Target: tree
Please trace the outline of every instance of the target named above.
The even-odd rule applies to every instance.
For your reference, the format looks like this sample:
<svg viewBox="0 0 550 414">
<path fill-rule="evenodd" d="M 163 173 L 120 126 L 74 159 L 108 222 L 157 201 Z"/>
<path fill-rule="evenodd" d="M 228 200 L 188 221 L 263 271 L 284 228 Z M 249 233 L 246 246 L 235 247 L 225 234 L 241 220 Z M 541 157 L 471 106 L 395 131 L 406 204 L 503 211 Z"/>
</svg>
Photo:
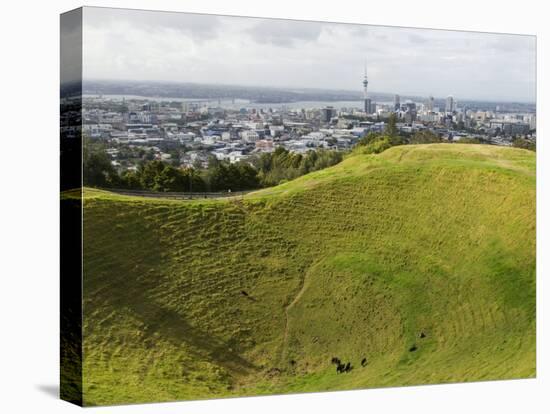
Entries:
<svg viewBox="0 0 550 414">
<path fill-rule="evenodd" d="M 130 188 L 143 189 L 162 192 L 201 192 L 206 191 L 207 187 L 204 181 L 198 172 L 192 168 L 181 169 L 177 168 L 170 164 L 157 160 L 144 163 L 139 167 L 137 172 L 127 171 L 121 176 L 125 187 Z"/>
<path fill-rule="evenodd" d="M 323 169 L 329 167 L 338 163 L 342 160 L 342 153 L 334 151 L 321 150 L 318 151 L 318 156 L 315 162 L 313 168 L 309 171 L 314 171 Z"/>
<path fill-rule="evenodd" d="M 441 138 L 439 136 L 428 130 L 421 130 L 423 131 L 418 131 L 411 137 L 410 142 L 412 144 L 419 144 L 436 143 L 441 142 Z"/>
<path fill-rule="evenodd" d="M 391 113 L 389 117 L 388 122 L 385 129 L 385 135 L 389 137 L 393 140 L 399 137 L 399 132 L 397 126 L 397 116 L 395 113 Z"/>
<path fill-rule="evenodd" d="M 536 151 L 536 143 L 524 138 L 515 138 L 512 142 L 512 146 L 517 148 L 521 148 L 533 151 Z"/>
<path fill-rule="evenodd" d="M 207 186 L 206 183 L 201 176 L 198 170 L 191 168 L 186 168 L 181 171 L 182 178 L 184 185 L 183 191 L 194 192 L 203 192 L 207 190 Z"/>
<path fill-rule="evenodd" d="M 380 133 L 372 131 L 370 131 L 367 135 L 359 140 L 358 145 L 363 146 L 367 145 L 372 142 L 379 138 L 381 136 Z"/>
<path fill-rule="evenodd" d="M 304 154 L 299 154 L 291 152 L 279 146 L 273 153 L 264 153 L 252 160 L 253 165 L 257 170 L 257 175 L 260 185 L 265 186 L 273 186 L 285 181 L 291 180 L 307 173 L 333 165 L 341 161 L 343 157 L 341 152 L 333 150 L 322 149 L 316 150 L 309 150 Z"/>
<path fill-rule="evenodd" d="M 145 152 L 143 156 L 143 160 L 146 161 L 150 161 L 154 160 L 155 157 L 155 153 L 153 149 L 149 149 L 151 150 Z"/>
<path fill-rule="evenodd" d="M 254 189 L 260 187 L 260 181 L 258 175 L 258 171 L 254 167 L 249 164 L 245 163 L 238 164 L 239 173 L 240 177 L 239 176 L 240 184 L 239 189 L 243 190 L 248 189 Z"/>
<path fill-rule="evenodd" d="M 180 163 L 181 154 L 179 149 L 172 149 L 167 152 L 171 155 L 170 163 L 172 166 L 177 167 L 181 164 Z"/>
<path fill-rule="evenodd" d="M 202 161 L 198 158 L 197 158 L 193 161 L 192 165 L 194 170 L 198 170 L 197 171 L 202 169 Z"/>
<path fill-rule="evenodd" d="M 155 184 L 152 190 L 159 191 L 171 191 L 171 192 L 184 190 L 183 176 L 176 168 L 171 165 L 164 164 L 164 168 L 159 173 L 155 180 Z"/>
<path fill-rule="evenodd" d="M 85 186 L 102 187 L 111 187 L 116 186 L 119 182 L 118 174 L 112 164 L 109 156 L 104 151 L 94 152 L 85 150 L 83 156 L 83 182 Z"/>
<path fill-rule="evenodd" d="M 145 163 L 141 165 L 138 171 L 139 173 L 141 187 L 145 189 L 156 191 L 158 178 L 156 178 L 160 175 L 164 168 L 164 163 L 158 160 L 154 160 Z"/>
<path fill-rule="evenodd" d="M 135 171 L 126 171 L 122 174 L 121 179 L 121 185 L 126 188 L 133 189 L 140 189 L 141 187 L 140 178 L 137 172 Z"/>
<path fill-rule="evenodd" d="M 228 178 L 228 168 L 222 163 L 220 163 L 213 168 L 209 168 L 209 183 L 211 191 L 225 191 L 230 188 L 230 184 Z"/>
<path fill-rule="evenodd" d="M 316 151 L 308 151 L 304 157 L 303 156 L 299 167 L 299 171 L 300 175 L 303 175 L 308 173 L 314 170 L 315 164 L 317 161 L 318 155 Z"/>
<path fill-rule="evenodd" d="M 221 161 L 215 156 L 213 155 L 209 155 L 208 158 L 208 168 L 215 168 L 220 165 Z"/>
<path fill-rule="evenodd" d="M 385 136 L 377 139 L 367 145 L 363 147 L 363 153 L 370 154 L 376 154 L 380 153 L 393 146 L 390 137 Z"/>
<path fill-rule="evenodd" d="M 322 149 L 309 151 L 305 154 L 299 154 L 293 153 L 283 148 L 278 148 L 272 154 L 266 153 L 252 159 L 254 163 L 246 162 L 241 162 L 233 164 L 210 157 L 208 168 L 199 170 L 192 168 L 179 169 L 168 163 L 158 160 L 141 162 L 137 171 L 125 171 L 120 178 L 121 185 L 126 188 L 143 189 L 155 191 L 172 191 L 193 192 L 216 191 L 239 191 L 255 189 L 264 186 L 276 185 L 284 181 L 293 179 L 301 175 L 333 165 L 341 161 L 344 155 L 340 152 Z"/>
<path fill-rule="evenodd" d="M 251 161 L 254 166 L 259 172 L 263 172 L 264 173 L 270 170 L 271 168 L 272 155 L 269 153 L 263 153 L 260 155 L 252 158 Z"/>
</svg>

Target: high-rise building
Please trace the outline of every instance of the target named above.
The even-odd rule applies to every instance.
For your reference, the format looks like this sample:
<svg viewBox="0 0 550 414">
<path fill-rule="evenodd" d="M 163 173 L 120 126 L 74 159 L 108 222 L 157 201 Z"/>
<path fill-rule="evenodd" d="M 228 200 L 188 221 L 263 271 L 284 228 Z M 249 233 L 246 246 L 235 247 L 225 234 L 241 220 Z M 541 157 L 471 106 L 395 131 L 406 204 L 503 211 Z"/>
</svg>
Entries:
<svg viewBox="0 0 550 414">
<path fill-rule="evenodd" d="M 452 113 L 455 109 L 455 104 L 453 96 L 448 96 L 446 100 L 445 112 L 450 113 Z"/>
<path fill-rule="evenodd" d="M 405 121 L 409 123 L 410 123 L 416 120 L 417 114 L 417 110 L 416 105 L 415 103 L 411 101 L 407 101 L 403 106 L 405 110 Z"/>
<path fill-rule="evenodd" d="M 327 107 L 321 109 L 321 118 L 323 122 L 330 122 L 331 119 L 335 116 L 336 116 L 336 110 L 335 108 L 331 106 L 327 106 Z"/>
<path fill-rule="evenodd" d="M 427 111 L 429 112 L 433 112 L 434 110 L 434 97 L 432 96 L 430 96 L 427 101 L 426 106 Z"/>
<path fill-rule="evenodd" d="M 364 110 L 367 114 L 371 114 L 373 111 L 373 104 L 370 98 L 366 98 L 364 101 Z"/>
<path fill-rule="evenodd" d="M 397 94 L 395 94 L 394 97 L 394 102 L 393 100 L 394 106 L 394 111 L 398 111 L 400 108 L 400 96 Z"/>
</svg>

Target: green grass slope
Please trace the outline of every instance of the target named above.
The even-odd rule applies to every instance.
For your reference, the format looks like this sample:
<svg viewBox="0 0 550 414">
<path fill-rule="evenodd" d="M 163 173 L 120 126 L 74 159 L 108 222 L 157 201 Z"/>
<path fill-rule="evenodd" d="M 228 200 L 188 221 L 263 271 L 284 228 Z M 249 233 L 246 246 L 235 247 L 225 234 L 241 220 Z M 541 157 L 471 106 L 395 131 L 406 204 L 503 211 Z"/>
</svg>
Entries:
<svg viewBox="0 0 550 414">
<path fill-rule="evenodd" d="M 84 204 L 84 403 L 90 405 L 185 399 L 530 377 L 535 376 L 535 154 L 524 150 L 478 145 L 435 144 L 395 147 L 377 155 L 353 155 L 340 164 L 275 187 L 228 200 L 176 201 L 123 196 L 86 189 Z M 338 374 L 330 358 L 352 363 L 352 371 Z"/>
</svg>

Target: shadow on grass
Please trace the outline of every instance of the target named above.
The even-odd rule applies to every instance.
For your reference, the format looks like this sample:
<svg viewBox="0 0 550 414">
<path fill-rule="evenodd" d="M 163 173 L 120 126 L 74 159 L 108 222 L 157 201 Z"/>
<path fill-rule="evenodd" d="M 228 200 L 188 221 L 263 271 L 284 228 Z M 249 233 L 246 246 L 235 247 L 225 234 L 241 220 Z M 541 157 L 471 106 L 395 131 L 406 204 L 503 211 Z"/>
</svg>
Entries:
<svg viewBox="0 0 550 414">
<path fill-rule="evenodd" d="M 156 333 L 176 346 L 189 344 L 197 360 L 206 360 L 224 368 L 229 372 L 241 375 L 255 371 L 259 369 L 230 347 L 225 341 L 194 325 L 181 314 L 156 302 L 153 293 L 158 285 L 162 283 L 162 274 L 143 273 L 145 269 L 153 269 L 161 264 L 166 267 L 168 258 L 163 254 L 171 247 L 166 242 L 155 218 L 145 217 L 125 206 L 124 212 L 128 225 L 124 228 L 117 228 L 116 213 L 108 217 L 102 216 L 94 219 L 90 214 L 84 222 L 85 227 L 84 252 L 84 292 L 100 292 L 84 298 L 89 301 L 87 314 L 91 315 L 96 307 L 103 307 L 116 311 L 120 309 L 129 308 L 146 327 L 144 333 L 146 338 L 153 339 Z M 111 246 L 123 243 L 124 251 L 114 251 Z M 94 257 L 103 259 L 101 264 L 89 259 Z M 97 207 L 96 215 L 103 211 Z M 92 325 L 97 321 L 88 320 Z"/>
<path fill-rule="evenodd" d="M 199 350 L 198 354 L 210 361 L 226 369 L 231 372 L 243 375 L 251 372 L 257 369 L 257 367 L 245 359 L 240 356 L 237 352 L 230 350 L 230 346 L 220 339 L 189 324 L 179 313 L 161 306 L 156 303 L 141 293 L 139 298 L 131 308 L 148 326 L 145 332 L 146 336 L 152 336 L 153 333 L 157 332 L 164 338 L 168 340 L 177 346 L 182 343 L 186 343 Z M 155 323 L 150 323 L 151 320 L 159 322 Z"/>
</svg>

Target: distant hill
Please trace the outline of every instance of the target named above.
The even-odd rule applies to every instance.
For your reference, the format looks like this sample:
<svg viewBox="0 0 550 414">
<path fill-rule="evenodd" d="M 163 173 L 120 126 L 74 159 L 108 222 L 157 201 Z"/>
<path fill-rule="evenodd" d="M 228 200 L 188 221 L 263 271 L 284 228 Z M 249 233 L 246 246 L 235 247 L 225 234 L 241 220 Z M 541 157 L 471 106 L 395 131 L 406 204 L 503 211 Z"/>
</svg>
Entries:
<svg viewBox="0 0 550 414">
<path fill-rule="evenodd" d="M 298 178 L 290 182 L 230 200 L 179 201 L 124 196 L 91 189 L 84 191 L 84 401 L 86 405 L 129 403 L 232 396 L 530 377 L 535 376 L 535 153 L 524 150 L 480 145 L 435 144 L 394 147 L 378 155 L 354 154 L 336 166 Z M 337 374 L 333 357 L 351 366 L 351 371 Z"/>
<path fill-rule="evenodd" d="M 272 104 L 319 101 L 329 103 L 343 101 L 353 101 L 362 102 L 364 98 L 362 89 L 359 83 L 357 90 L 326 89 L 316 88 L 294 88 L 216 84 L 206 84 L 187 82 L 108 80 L 89 80 L 84 81 L 81 85 L 69 84 L 62 85 L 62 95 L 79 90 L 86 95 L 113 95 L 146 97 L 169 101 L 173 99 L 177 100 L 182 98 L 193 100 L 243 99 L 255 103 Z M 458 97 L 460 108 L 465 108 L 486 111 L 532 113 L 536 113 L 536 102 L 522 102 L 470 99 L 466 97 Z M 395 93 L 369 90 L 369 96 L 374 102 L 383 103 L 393 102 Z M 429 96 L 409 95 L 400 95 L 401 103 L 410 100 L 416 102 L 426 102 Z M 435 97 L 435 107 L 444 108 L 447 97 Z"/>
<path fill-rule="evenodd" d="M 360 90 L 355 91 L 287 88 L 272 88 L 268 87 L 213 84 L 162 82 L 138 82 L 126 81 L 88 80 L 83 85 L 83 94 L 124 95 L 135 95 L 147 97 L 160 97 L 168 99 L 173 98 L 202 99 L 245 99 L 253 101 L 276 103 L 287 102 L 326 100 L 326 101 L 359 100 L 363 98 Z"/>
</svg>

